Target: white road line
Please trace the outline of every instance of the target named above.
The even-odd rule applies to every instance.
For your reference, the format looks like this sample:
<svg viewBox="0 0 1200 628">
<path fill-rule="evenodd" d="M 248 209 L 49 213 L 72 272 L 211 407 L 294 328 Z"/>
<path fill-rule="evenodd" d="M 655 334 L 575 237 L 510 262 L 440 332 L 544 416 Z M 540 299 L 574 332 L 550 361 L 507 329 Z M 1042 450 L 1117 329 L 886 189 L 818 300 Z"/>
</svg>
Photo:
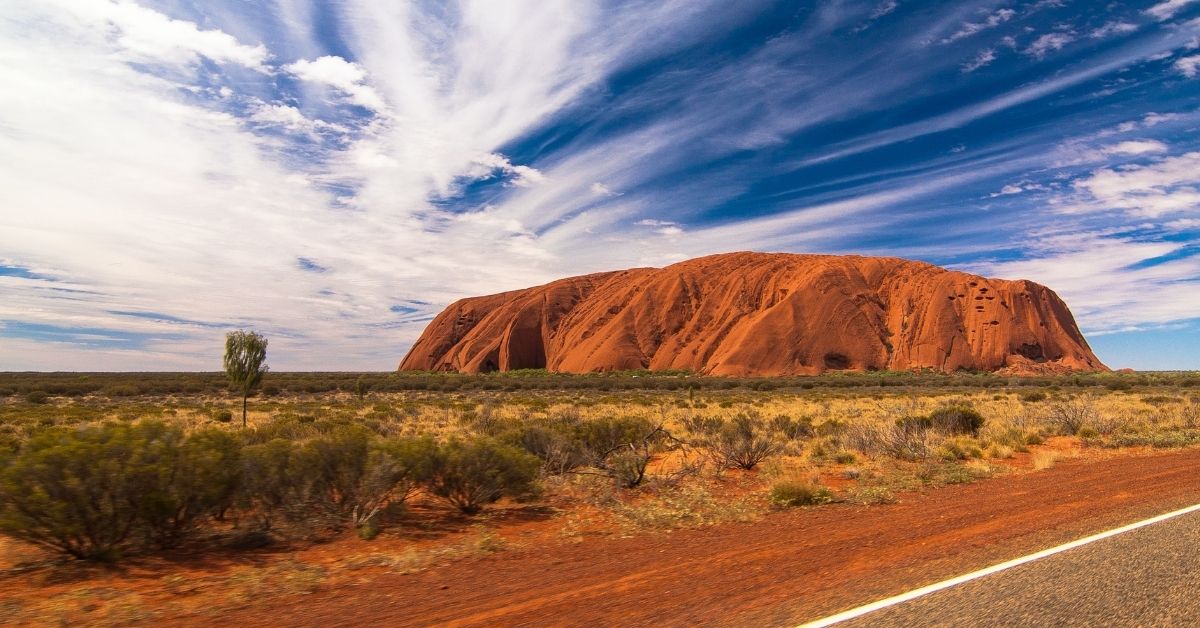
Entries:
<svg viewBox="0 0 1200 628">
<path fill-rule="evenodd" d="M 1189 513 L 1200 511 L 1200 503 L 1188 507 L 1087 537 L 947 580 L 933 584 L 801 625 L 799 628 L 822 628 L 865 615 L 875 611 L 899 604 L 945 589 L 1062 552 Z"/>
</svg>

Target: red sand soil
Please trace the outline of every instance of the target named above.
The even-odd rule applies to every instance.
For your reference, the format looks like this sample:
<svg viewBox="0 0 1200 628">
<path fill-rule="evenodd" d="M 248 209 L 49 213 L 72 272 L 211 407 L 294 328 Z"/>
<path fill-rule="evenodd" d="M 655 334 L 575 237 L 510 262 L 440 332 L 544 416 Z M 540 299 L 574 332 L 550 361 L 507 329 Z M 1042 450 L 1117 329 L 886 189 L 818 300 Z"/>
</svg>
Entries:
<svg viewBox="0 0 1200 628">
<path fill-rule="evenodd" d="M 1029 281 L 991 279 L 897 258 L 753 253 L 732 253 L 698 258 L 662 268 L 641 268 L 575 277 L 528 289 L 460 300 L 436 316 L 399 366 L 400 370 L 481 372 L 533 368 L 575 373 L 599 371 L 684 369 L 713 375 L 737 376 L 814 374 L 830 370 L 990 370 L 1015 374 L 1106 370 L 1087 345 L 1065 303 L 1050 289 Z"/>
<path fill-rule="evenodd" d="M 973 483 L 902 496 L 899 504 L 868 506 L 835 505 L 777 513 L 757 522 L 624 538 L 591 538 L 539 543 L 407 575 L 377 571 L 355 582 L 301 596 L 278 597 L 216 617 L 190 618 L 197 625 L 524 625 L 782 625 L 812 619 L 1089 534 L 1200 501 L 1200 449 L 1170 453 L 1062 461 L 1047 471 L 1006 475 Z"/>
</svg>

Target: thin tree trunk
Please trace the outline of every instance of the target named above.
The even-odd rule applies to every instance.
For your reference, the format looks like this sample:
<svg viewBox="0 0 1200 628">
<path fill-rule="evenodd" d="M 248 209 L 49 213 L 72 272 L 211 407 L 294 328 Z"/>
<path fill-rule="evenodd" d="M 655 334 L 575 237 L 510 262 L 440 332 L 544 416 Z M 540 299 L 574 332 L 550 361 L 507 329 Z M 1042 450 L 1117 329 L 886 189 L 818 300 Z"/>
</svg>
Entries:
<svg viewBox="0 0 1200 628">
<path fill-rule="evenodd" d="M 243 428 L 245 429 L 247 426 L 247 404 L 248 394 L 243 394 Z"/>
</svg>

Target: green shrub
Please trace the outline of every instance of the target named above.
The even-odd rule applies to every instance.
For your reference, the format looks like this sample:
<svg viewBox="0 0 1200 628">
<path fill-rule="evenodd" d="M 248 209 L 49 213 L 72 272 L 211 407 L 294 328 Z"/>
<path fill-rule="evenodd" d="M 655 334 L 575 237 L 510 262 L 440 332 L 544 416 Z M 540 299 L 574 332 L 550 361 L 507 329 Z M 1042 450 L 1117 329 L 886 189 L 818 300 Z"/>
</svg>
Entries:
<svg viewBox="0 0 1200 628">
<path fill-rule="evenodd" d="M 812 437 L 815 434 L 811 418 L 806 416 L 798 419 L 792 419 L 785 415 L 778 415 L 771 419 L 770 426 L 772 429 L 780 433 L 789 440 L 798 440 Z"/>
<path fill-rule="evenodd" d="M 103 392 L 104 395 L 111 398 L 136 396 L 141 394 L 141 390 L 136 386 L 131 384 L 125 384 L 108 387 Z"/>
<path fill-rule="evenodd" d="M 361 400 L 363 400 L 371 389 L 371 384 L 363 376 L 359 376 L 355 382 L 354 387 L 354 394 Z"/>
<path fill-rule="evenodd" d="M 209 430 L 197 432 L 185 438 L 181 430 L 161 423 L 144 423 L 133 428 L 139 437 L 140 448 L 136 455 L 138 466 L 134 479 L 134 504 L 144 536 L 150 543 L 163 548 L 175 547 L 187 538 L 204 518 L 222 513 L 230 506 L 240 479 L 240 454 L 241 444 L 237 438 L 223 431 Z"/>
<path fill-rule="evenodd" d="M 1032 391 L 1026 393 L 1021 396 L 1021 400 L 1025 402 L 1035 403 L 1036 402 L 1044 401 L 1047 397 L 1046 393 L 1042 391 Z"/>
<path fill-rule="evenodd" d="M 896 420 L 896 426 L 902 431 L 910 433 L 925 432 L 933 429 L 933 423 L 931 418 L 927 416 L 906 416 Z"/>
<path fill-rule="evenodd" d="M 577 436 L 575 426 L 558 422 L 544 424 L 525 424 L 506 433 L 502 437 L 503 441 L 521 448 L 538 458 L 542 463 L 543 472 L 554 475 L 559 475 L 571 472 L 587 464 L 590 458 L 584 444 Z"/>
<path fill-rule="evenodd" d="M 397 438 L 377 441 L 370 432 L 358 427 L 344 427 L 307 443 L 301 452 L 296 466 L 312 476 L 312 491 L 307 497 L 313 500 L 313 507 L 327 513 L 337 528 L 345 521 L 359 527 L 369 525 L 376 528 L 374 519 L 381 510 L 390 504 L 403 503 L 420 484 L 429 478 L 433 457 L 434 445 L 431 439 Z"/>
<path fill-rule="evenodd" d="M 656 427 L 646 419 L 635 417 L 619 417 L 580 422 L 576 429 L 576 437 L 582 445 L 588 465 L 611 477 L 618 486 L 624 488 L 634 488 L 645 480 L 647 467 L 653 450 L 666 434 L 661 427 Z"/>
<path fill-rule="evenodd" d="M 655 430 L 655 425 L 642 417 L 621 417 L 596 419 L 579 423 L 576 432 L 579 440 L 593 459 L 602 459 L 616 450 L 640 441 Z"/>
<path fill-rule="evenodd" d="M 219 422 L 226 423 L 230 423 L 233 418 L 233 414 L 231 410 L 226 409 L 222 409 L 217 411 L 214 415 L 214 419 Z"/>
<path fill-rule="evenodd" d="M 242 488 L 239 501 L 240 508 L 254 517 L 260 529 L 264 531 L 271 530 L 280 516 L 288 520 L 299 520 L 310 514 L 306 506 L 316 488 L 316 482 L 306 465 L 310 460 L 304 456 L 300 447 L 290 440 L 276 438 L 266 442 L 246 446 L 242 450 Z"/>
<path fill-rule="evenodd" d="M 979 445 L 971 439 L 967 438 L 954 438 L 944 442 L 939 449 L 938 453 L 941 458 L 948 461 L 959 460 L 965 460 L 973 458 L 982 458 L 983 452 Z"/>
<path fill-rule="evenodd" d="M 977 411 L 969 406 L 961 405 L 954 405 L 936 409 L 929 415 L 929 419 L 934 429 L 946 434 L 962 434 L 977 435 L 985 422 L 984 417 Z"/>
<path fill-rule="evenodd" d="M 431 457 L 429 487 L 431 494 L 443 499 L 467 515 L 477 513 L 487 504 L 495 502 L 502 496 L 519 497 L 532 493 L 539 464 L 535 457 L 517 448 L 486 437 L 478 437 L 468 441 L 454 439 L 436 448 Z"/>
<path fill-rule="evenodd" d="M 25 396 L 25 402 L 33 404 L 44 404 L 48 402 L 48 395 L 45 391 L 39 390 L 34 390 L 29 392 Z"/>
<path fill-rule="evenodd" d="M 139 472 L 143 463 L 140 453 L 144 447 L 140 440 L 143 436 L 127 425 L 111 424 L 70 430 L 51 428 L 36 435 L 5 466 L 0 477 L 0 531 L 10 536 L 82 559 L 115 560 L 126 546 L 138 522 Z"/>
<path fill-rule="evenodd" d="M 826 487 L 814 482 L 794 479 L 784 479 L 776 482 L 771 486 L 768 497 L 771 503 L 783 507 L 792 507 L 830 503 L 833 499 L 833 493 Z"/>
<path fill-rule="evenodd" d="M 829 419 L 814 427 L 815 434 L 819 436 L 839 437 L 846 431 L 847 423 L 836 419 Z"/>
</svg>

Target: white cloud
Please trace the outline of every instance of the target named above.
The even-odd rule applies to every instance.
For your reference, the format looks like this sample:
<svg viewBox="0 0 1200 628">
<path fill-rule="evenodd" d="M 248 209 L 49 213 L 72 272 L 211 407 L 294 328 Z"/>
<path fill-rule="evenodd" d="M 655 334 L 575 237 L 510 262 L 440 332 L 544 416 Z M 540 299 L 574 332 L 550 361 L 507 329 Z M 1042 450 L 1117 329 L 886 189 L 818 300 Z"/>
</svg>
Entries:
<svg viewBox="0 0 1200 628">
<path fill-rule="evenodd" d="M 1134 32 L 1139 28 L 1136 25 L 1122 21 L 1111 21 L 1095 29 L 1090 33 L 1090 37 L 1097 39 L 1104 38 L 1113 35 L 1126 34 Z"/>
<path fill-rule="evenodd" d="M 1024 54 L 1032 56 L 1039 59 L 1043 59 L 1050 52 L 1059 50 L 1075 40 L 1075 36 L 1071 33 L 1067 32 L 1056 32 L 1042 35 L 1036 39 L 1024 50 Z"/>
<path fill-rule="evenodd" d="M 884 0 L 881 4 L 877 5 L 872 11 L 870 15 L 870 19 L 875 20 L 890 14 L 896 10 L 899 6 L 898 0 Z"/>
<path fill-rule="evenodd" d="M 987 49 L 982 51 L 972 60 L 962 65 L 961 68 L 964 73 L 968 73 L 973 72 L 991 63 L 996 59 L 996 55 L 994 49 Z"/>
<path fill-rule="evenodd" d="M 1142 155 L 1167 152 L 1168 148 L 1163 142 L 1155 140 L 1129 140 L 1101 148 L 1101 152 L 1108 155 Z"/>
<path fill-rule="evenodd" d="M 1000 9 L 988 15 L 984 21 L 980 22 L 969 22 L 963 23 L 959 29 L 942 40 L 942 43 L 950 43 L 970 36 L 982 31 L 994 28 L 1008 21 L 1017 14 L 1014 10 L 1005 8 L 1006 9 Z"/>
<path fill-rule="evenodd" d="M 1198 0 L 1167 0 L 1153 6 L 1144 12 L 1148 14 L 1160 21 L 1170 20 L 1175 14 L 1182 10 L 1188 5 Z"/>
<path fill-rule="evenodd" d="M 1078 204 L 1070 207 L 1075 210 L 1120 210 L 1134 216 L 1157 218 L 1172 214 L 1200 211 L 1200 152 L 1192 152 L 1162 159 L 1151 164 L 1099 169 L 1073 183 L 1075 190 L 1084 196 Z"/>
<path fill-rule="evenodd" d="M 70 13 L 78 22 L 91 27 L 111 28 L 119 56 L 127 60 L 184 65 L 196 64 L 202 57 L 220 63 L 232 63 L 263 72 L 269 55 L 263 45 L 250 46 L 242 44 L 234 37 L 219 30 L 202 30 L 193 22 L 172 19 L 161 13 L 126 1 L 94 0 L 44 0 L 47 5 Z"/>
<path fill-rule="evenodd" d="M 1194 55 L 1180 58 L 1174 63 L 1174 67 L 1188 78 L 1195 78 L 1200 72 L 1200 55 Z"/>
<path fill-rule="evenodd" d="M 1183 118 L 1181 115 L 1172 113 L 1162 114 L 1154 112 L 1150 112 L 1143 117 L 1142 124 L 1146 127 L 1153 127 L 1162 124 L 1171 122 Z"/>
<path fill-rule="evenodd" d="M 366 82 L 367 74 L 360 65 L 337 56 L 323 56 L 311 61 L 302 59 L 282 68 L 300 79 L 332 87 L 346 94 L 352 103 L 377 112 L 385 111 L 386 106 L 379 94 Z"/>
<path fill-rule="evenodd" d="M 349 131 L 346 127 L 336 124 L 317 119 L 308 119 L 298 108 L 284 104 L 272 104 L 259 101 L 252 107 L 247 119 L 253 122 L 269 125 L 276 125 L 293 132 L 312 133 L 326 130 L 344 134 Z"/>
<path fill-rule="evenodd" d="M 1183 231 L 1187 230 L 1200 229 L 1200 218 L 1185 218 L 1166 222 L 1161 226 L 1170 231 Z"/>
<path fill-rule="evenodd" d="M 1032 181 L 1022 181 L 1015 184 L 1006 184 L 1000 191 L 987 195 L 991 198 L 1003 196 L 1014 195 L 1029 191 L 1044 191 L 1048 189 L 1046 186 Z"/>
<path fill-rule="evenodd" d="M 512 164 L 508 158 L 496 153 L 478 156 L 473 163 L 481 168 L 469 174 L 474 178 L 485 176 L 497 170 L 512 177 L 511 184 L 521 187 L 527 187 L 545 182 L 547 178 L 542 172 L 529 166 Z"/>
<path fill-rule="evenodd" d="M 993 194 L 993 196 L 1006 195 L 1011 195 L 1018 194 L 1024 191 L 1022 187 L 1015 185 L 1006 185 L 997 193 Z"/>
<path fill-rule="evenodd" d="M 1169 242 L 1139 241 L 1087 232 L 1040 236 L 1040 244 L 1029 252 L 1029 259 L 972 265 L 968 269 L 991 276 L 1029 279 L 1051 287 L 1065 300 L 1085 333 L 1091 334 L 1115 331 L 1132 326 L 1162 324 L 1194 318 L 1200 310 L 1200 292 L 1195 283 L 1200 274 L 1200 258 L 1187 256 L 1163 262 L 1164 258 L 1180 251 L 1186 245 Z"/>
<path fill-rule="evenodd" d="M 619 194 L 615 192 L 605 185 L 598 182 L 593 182 L 589 189 L 592 194 L 598 196 L 618 196 Z"/>
</svg>

